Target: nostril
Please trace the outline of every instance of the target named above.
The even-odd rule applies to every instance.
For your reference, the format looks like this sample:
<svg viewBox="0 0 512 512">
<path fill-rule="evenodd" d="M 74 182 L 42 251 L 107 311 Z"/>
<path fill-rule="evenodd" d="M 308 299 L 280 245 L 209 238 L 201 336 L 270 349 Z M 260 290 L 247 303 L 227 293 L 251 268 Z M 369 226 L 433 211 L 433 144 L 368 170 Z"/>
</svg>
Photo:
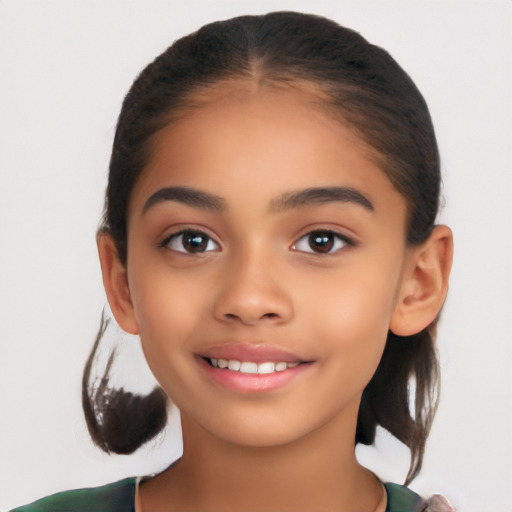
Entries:
<svg viewBox="0 0 512 512">
<path fill-rule="evenodd" d="M 234 321 L 232 320 L 239 320 L 243 322 L 241 323 L 245 323 L 248 321 L 252 322 L 264 319 L 276 319 L 280 316 L 276 313 L 269 312 L 271 313 L 266 313 L 261 315 L 261 316 L 250 319 L 249 320 L 248 315 L 242 315 L 242 316 L 235 314 L 231 313 L 227 313 L 223 315 L 226 320 Z"/>
</svg>

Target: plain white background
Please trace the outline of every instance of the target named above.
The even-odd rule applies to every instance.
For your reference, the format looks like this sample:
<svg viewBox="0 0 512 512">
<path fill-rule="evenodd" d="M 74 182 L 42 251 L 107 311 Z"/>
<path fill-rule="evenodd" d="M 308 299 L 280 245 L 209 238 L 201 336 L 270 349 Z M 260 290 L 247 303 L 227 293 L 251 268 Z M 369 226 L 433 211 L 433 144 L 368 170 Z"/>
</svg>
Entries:
<svg viewBox="0 0 512 512">
<path fill-rule="evenodd" d="M 429 103 L 442 154 L 446 204 L 440 218 L 455 230 L 456 252 L 451 287 L 440 329 L 439 344 L 443 373 L 442 400 L 427 449 L 423 471 L 411 487 L 421 493 L 444 492 L 462 512 L 510 512 L 512 421 L 510 368 L 512 361 L 512 244 L 511 63 L 512 3 L 508 1 L 313 1 L 301 0 L 187 1 L 43 1 L 3 0 L 0 4 L 0 509 L 6 509 L 67 488 L 102 484 L 129 475 L 145 474 L 161 469 L 180 454 L 179 429 L 174 415 L 166 434 L 133 456 L 105 456 L 89 443 L 80 407 L 81 370 L 91 347 L 105 301 L 95 249 L 95 232 L 101 212 L 111 141 L 122 98 L 138 71 L 177 38 L 207 22 L 236 15 L 290 9 L 322 14 L 361 32 L 367 39 L 386 48 L 411 75 Z M 357 450 L 360 458 L 386 480 L 403 481 L 408 466 L 407 451 L 386 434 L 380 436 L 376 447 Z M 112 330 L 110 337 L 126 345 L 124 386 L 145 391 L 150 381 L 136 351 L 138 342 Z"/>
</svg>

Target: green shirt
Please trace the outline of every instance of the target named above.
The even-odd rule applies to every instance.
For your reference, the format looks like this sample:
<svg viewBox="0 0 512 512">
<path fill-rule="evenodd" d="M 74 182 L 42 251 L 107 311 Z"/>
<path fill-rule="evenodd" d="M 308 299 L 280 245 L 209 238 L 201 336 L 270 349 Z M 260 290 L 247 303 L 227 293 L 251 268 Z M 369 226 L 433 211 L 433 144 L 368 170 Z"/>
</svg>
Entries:
<svg viewBox="0 0 512 512">
<path fill-rule="evenodd" d="M 30 504 L 15 509 L 10 512 L 134 512 L 134 506 L 136 482 L 136 478 L 128 478 L 100 487 L 73 490 L 58 493 L 47 497 Z M 385 487 L 388 498 L 386 512 L 421 512 L 424 501 L 415 493 L 406 487 L 391 483 L 385 483 Z"/>
</svg>

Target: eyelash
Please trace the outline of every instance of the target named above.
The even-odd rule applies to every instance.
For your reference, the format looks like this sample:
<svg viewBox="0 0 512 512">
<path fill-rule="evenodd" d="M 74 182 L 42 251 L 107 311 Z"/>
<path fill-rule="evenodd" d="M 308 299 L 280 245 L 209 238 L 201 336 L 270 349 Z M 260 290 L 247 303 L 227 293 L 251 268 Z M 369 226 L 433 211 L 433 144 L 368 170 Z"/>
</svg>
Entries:
<svg viewBox="0 0 512 512">
<path fill-rule="evenodd" d="M 317 229 L 309 232 L 302 236 L 292 245 L 291 249 L 298 252 L 320 255 L 320 256 L 332 254 L 348 247 L 352 247 L 356 245 L 354 241 L 346 236 L 331 230 L 327 230 Z M 184 229 L 165 238 L 159 245 L 163 248 L 169 249 L 182 254 L 199 254 L 207 252 L 211 252 L 219 250 L 220 246 L 214 239 L 202 231 L 193 229 Z M 201 244 L 188 250 L 185 246 L 185 236 L 187 235 L 189 244 L 195 238 L 197 244 L 201 238 L 203 240 Z M 315 237 L 318 243 L 322 243 L 327 244 L 320 250 L 314 250 L 312 244 Z M 299 246 L 303 243 L 308 243 L 308 248 Z M 176 241 L 181 247 L 172 246 Z"/>
<path fill-rule="evenodd" d="M 202 231 L 193 229 L 185 229 L 167 237 L 161 242 L 160 247 L 169 249 L 182 254 L 200 254 L 206 252 L 211 252 L 220 248 L 220 245 L 211 237 Z M 200 250 L 187 250 L 184 245 L 185 241 L 184 236 L 188 234 L 189 241 L 195 237 L 196 239 L 201 238 L 206 242 L 206 246 L 204 248 L 200 247 Z M 176 247 L 172 247 L 172 243 L 181 239 L 181 248 L 185 249 L 183 251 Z M 215 248 L 208 247 L 213 244 Z"/>
<path fill-rule="evenodd" d="M 300 252 L 318 255 L 320 256 L 333 254 L 349 247 L 353 247 L 357 244 L 351 239 L 346 236 L 332 230 L 318 229 L 309 232 L 302 236 L 292 247 L 292 249 Z M 327 244 L 327 250 L 314 251 L 312 245 L 314 238 Z M 304 241 L 308 244 L 308 248 L 312 250 L 304 250 L 307 248 L 299 248 L 299 245 Z"/>
</svg>

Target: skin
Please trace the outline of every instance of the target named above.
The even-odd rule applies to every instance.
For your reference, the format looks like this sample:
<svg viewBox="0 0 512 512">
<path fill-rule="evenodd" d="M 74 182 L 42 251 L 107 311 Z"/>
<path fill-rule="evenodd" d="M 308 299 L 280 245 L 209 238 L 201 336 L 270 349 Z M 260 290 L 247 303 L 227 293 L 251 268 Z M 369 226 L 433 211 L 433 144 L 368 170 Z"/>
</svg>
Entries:
<svg viewBox="0 0 512 512">
<path fill-rule="evenodd" d="M 126 331 L 139 334 L 147 361 L 161 386 L 181 412 L 185 450 L 180 462 L 140 487 L 142 510 L 332 510 L 373 511 L 383 492 L 375 477 L 356 462 L 354 440 L 360 396 L 379 363 L 389 329 L 403 336 L 419 331 L 433 321 L 444 301 L 451 258 L 451 232 L 444 226 L 437 227 L 424 245 L 412 248 L 406 246 L 407 203 L 372 160 L 369 151 L 350 129 L 332 119 L 300 91 L 275 92 L 262 90 L 248 94 L 219 94 L 161 131 L 156 137 L 152 158 L 134 189 L 129 206 L 127 267 L 120 264 L 113 241 L 105 234 L 98 242 L 107 295 L 117 321 Z M 203 371 L 198 355 L 229 342 L 280 347 L 309 363 L 304 371 L 281 388 L 265 393 L 240 393 L 214 383 Z M 276 201 L 291 193 L 314 187 L 342 187 L 357 191 L 371 203 L 371 208 L 354 201 L 324 201 L 276 208 Z M 222 198 L 223 211 L 214 211 L 175 200 L 146 201 L 165 187 L 188 187 Z M 198 230 L 207 235 L 205 252 L 187 252 L 179 233 L 186 229 Z M 326 253 L 319 252 L 308 233 L 335 231 L 329 240 L 336 244 Z"/>
</svg>

